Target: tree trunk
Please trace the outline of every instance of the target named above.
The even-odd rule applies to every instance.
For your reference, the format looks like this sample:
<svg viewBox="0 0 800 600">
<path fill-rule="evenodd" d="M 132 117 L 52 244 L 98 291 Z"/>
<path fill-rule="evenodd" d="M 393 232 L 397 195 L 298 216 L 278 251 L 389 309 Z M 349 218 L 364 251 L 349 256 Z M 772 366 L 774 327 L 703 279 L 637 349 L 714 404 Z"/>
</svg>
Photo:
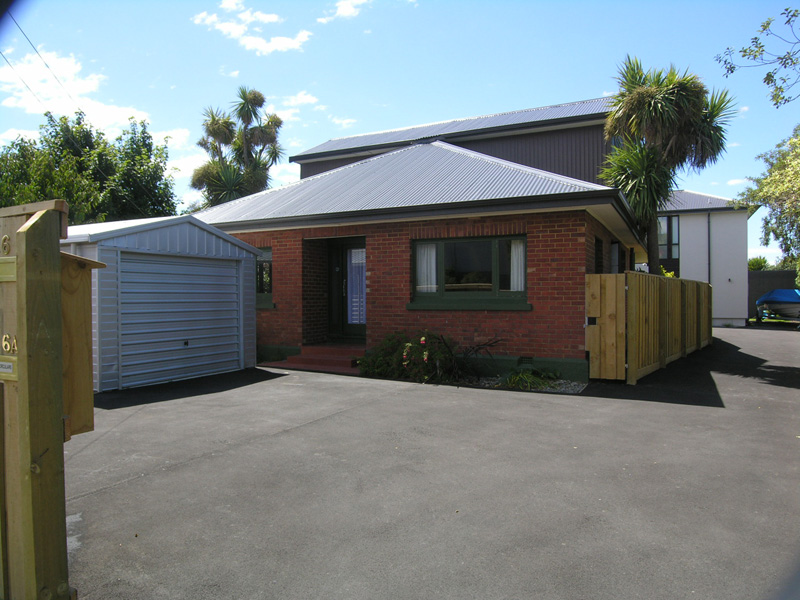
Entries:
<svg viewBox="0 0 800 600">
<path fill-rule="evenodd" d="M 647 234 L 647 243 L 648 263 L 649 273 L 659 275 L 661 274 L 658 238 L 658 218 L 653 218 L 648 225 Z"/>
</svg>

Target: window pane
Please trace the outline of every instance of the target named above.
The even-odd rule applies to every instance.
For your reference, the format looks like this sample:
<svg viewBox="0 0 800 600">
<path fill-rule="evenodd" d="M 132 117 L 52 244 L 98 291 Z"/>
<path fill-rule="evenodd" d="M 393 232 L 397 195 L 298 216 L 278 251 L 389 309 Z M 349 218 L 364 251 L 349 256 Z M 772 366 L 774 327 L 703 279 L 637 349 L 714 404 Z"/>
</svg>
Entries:
<svg viewBox="0 0 800 600">
<path fill-rule="evenodd" d="M 659 257 L 660 259 L 664 259 L 668 258 L 668 247 L 665 245 L 660 245 L 659 248 Z"/>
<path fill-rule="evenodd" d="M 667 244 L 668 237 L 667 236 L 667 232 L 668 222 L 667 217 L 658 217 L 658 244 L 663 245 Z"/>
<path fill-rule="evenodd" d="M 272 294 L 272 252 L 270 248 L 262 249 L 262 256 L 257 258 L 256 267 L 256 293 L 263 294 Z"/>
<path fill-rule="evenodd" d="M 464 242 L 444 242 L 445 292 L 461 292 L 492 291 L 492 241 L 466 241 Z"/>
<path fill-rule="evenodd" d="M 671 243 L 677 245 L 679 242 L 679 217 L 674 215 L 671 219 Z"/>
<path fill-rule="evenodd" d="M 524 242 L 521 240 L 514 240 L 500 239 L 498 243 L 499 279 L 499 291 L 524 291 L 525 271 Z"/>
<path fill-rule="evenodd" d="M 436 278 L 437 265 L 436 254 L 436 243 L 425 243 L 416 245 L 416 292 L 427 293 L 436 292 L 438 288 Z"/>
</svg>

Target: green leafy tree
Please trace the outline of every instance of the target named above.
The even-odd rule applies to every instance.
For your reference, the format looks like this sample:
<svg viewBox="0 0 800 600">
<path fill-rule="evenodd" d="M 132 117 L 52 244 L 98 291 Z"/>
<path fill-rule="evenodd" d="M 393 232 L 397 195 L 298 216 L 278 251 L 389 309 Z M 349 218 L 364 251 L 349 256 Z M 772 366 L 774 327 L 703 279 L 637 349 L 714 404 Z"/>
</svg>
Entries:
<svg viewBox="0 0 800 600">
<path fill-rule="evenodd" d="M 205 206 L 212 206 L 264 190 L 270 185 L 269 170 L 284 154 L 278 142 L 278 134 L 283 122 L 277 115 L 264 112 L 265 98 L 261 92 L 242 86 L 237 93 L 237 99 L 233 104 L 232 115 L 212 107 L 204 111 L 203 129 L 204 134 L 197 144 L 209 154 L 209 161 L 194 171 L 191 182 L 192 187 L 203 192 Z"/>
<path fill-rule="evenodd" d="M 769 244 L 773 238 L 790 264 L 796 264 L 800 253 L 800 125 L 796 125 L 792 136 L 782 141 L 772 150 L 758 156 L 766 165 L 766 170 L 760 177 L 748 178 L 753 183 L 738 196 L 738 201 L 751 207 L 765 206 L 768 212 L 763 221 L 762 236 L 762 243 Z"/>
<path fill-rule="evenodd" d="M 614 146 L 601 173 L 601 178 L 609 184 L 622 190 L 633 208 L 641 231 L 647 236 L 648 263 L 651 274 L 660 272 L 657 213 L 666 203 L 675 186 L 676 174 L 683 169 L 699 170 L 716 161 L 725 150 L 725 128 L 732 115 L 732 102 L 726 91 L 711 93 L 696 75 L 678 71 L 673 65 L 667 70 L 644 70 L 639 60 L 628 56 L 621 67 L 617 79 L 620 91 L 612 99 L 612 107 L 606 120 L 605 134 Z"/>
<path fill-rule="evenodd" d="M 39 141 L 20 138 L 0 149 L 0 206 L 31 203 L 49 199 L 65 199 L 70 207 L 70 223 L 75 224 L 89 222 L 173 215 L 176 211 L 172 179 L 167 173 L 167 147 L 155 145 L 145 123 L 131 120 L 128 128 L 112 143 L 108 142 L 103 133 L 91 127 L 79 111 L 73 119 L 46 114 L 46 123 L 40 127 Z"/>
<path fill-rule="evenodd" d="M 762 256 L 754 257 L 748 260 L 748 271 L 761 271 L 768 270 L 769 266 L 768 262 L 766 258 Z"/>
<path fill-rule="evenodd" d="M 715 58 L 724 68 L 726 77 L 742 68 L 765 67 L 769 68 L 763 79 L 770 92 L 770 99 L 776 108 L 798 98 L 798 93 L 791 92 L 800 79 L 800 27 L 798 21 L 800 10 L 787 7 L 781 14 L 786 31 L 781 33 L 773 30 L 774 18 L 769 18 L 762 23 L 757 33 L 750 41 L 750 45 L 743 47 L 737 51 L 730 47 Z M 736 62 L 740 59 L 746 62 Z"/>
</svg>

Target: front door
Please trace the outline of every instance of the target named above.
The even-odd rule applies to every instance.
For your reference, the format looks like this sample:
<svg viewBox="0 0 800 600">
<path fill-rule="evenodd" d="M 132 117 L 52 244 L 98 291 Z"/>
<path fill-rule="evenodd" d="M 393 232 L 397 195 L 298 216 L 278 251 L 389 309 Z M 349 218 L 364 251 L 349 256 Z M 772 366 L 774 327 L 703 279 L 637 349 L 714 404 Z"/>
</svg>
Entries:
<svg viewBox="0 0 800 600">
<path fill-rule="evenodd" d="M 331 306 L 330 321 L 330 334 L 332 338 L 340 338 L 364 340 L 366 336 L 366 257 L 365 240 L 361 238 L 347 238 L 339 240 L 331 240 L 329 244 L 331 260 L 330 289 Z"/>
</svg>

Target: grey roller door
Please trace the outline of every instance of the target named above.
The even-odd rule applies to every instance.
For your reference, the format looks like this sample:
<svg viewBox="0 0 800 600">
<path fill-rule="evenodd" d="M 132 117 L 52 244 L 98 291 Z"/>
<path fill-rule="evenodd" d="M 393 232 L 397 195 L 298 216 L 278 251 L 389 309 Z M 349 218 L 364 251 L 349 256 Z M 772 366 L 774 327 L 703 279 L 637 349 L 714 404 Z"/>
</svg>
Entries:
<svg viewBox="0 0 800 600">
<path fill-rule="evenodd" d="M 122 252 L 120 265 L 120 387 L 125 388 L 241 369 L 241 320 L 237 261 L 197 258 L 167 257 Z"/>
</svg>

